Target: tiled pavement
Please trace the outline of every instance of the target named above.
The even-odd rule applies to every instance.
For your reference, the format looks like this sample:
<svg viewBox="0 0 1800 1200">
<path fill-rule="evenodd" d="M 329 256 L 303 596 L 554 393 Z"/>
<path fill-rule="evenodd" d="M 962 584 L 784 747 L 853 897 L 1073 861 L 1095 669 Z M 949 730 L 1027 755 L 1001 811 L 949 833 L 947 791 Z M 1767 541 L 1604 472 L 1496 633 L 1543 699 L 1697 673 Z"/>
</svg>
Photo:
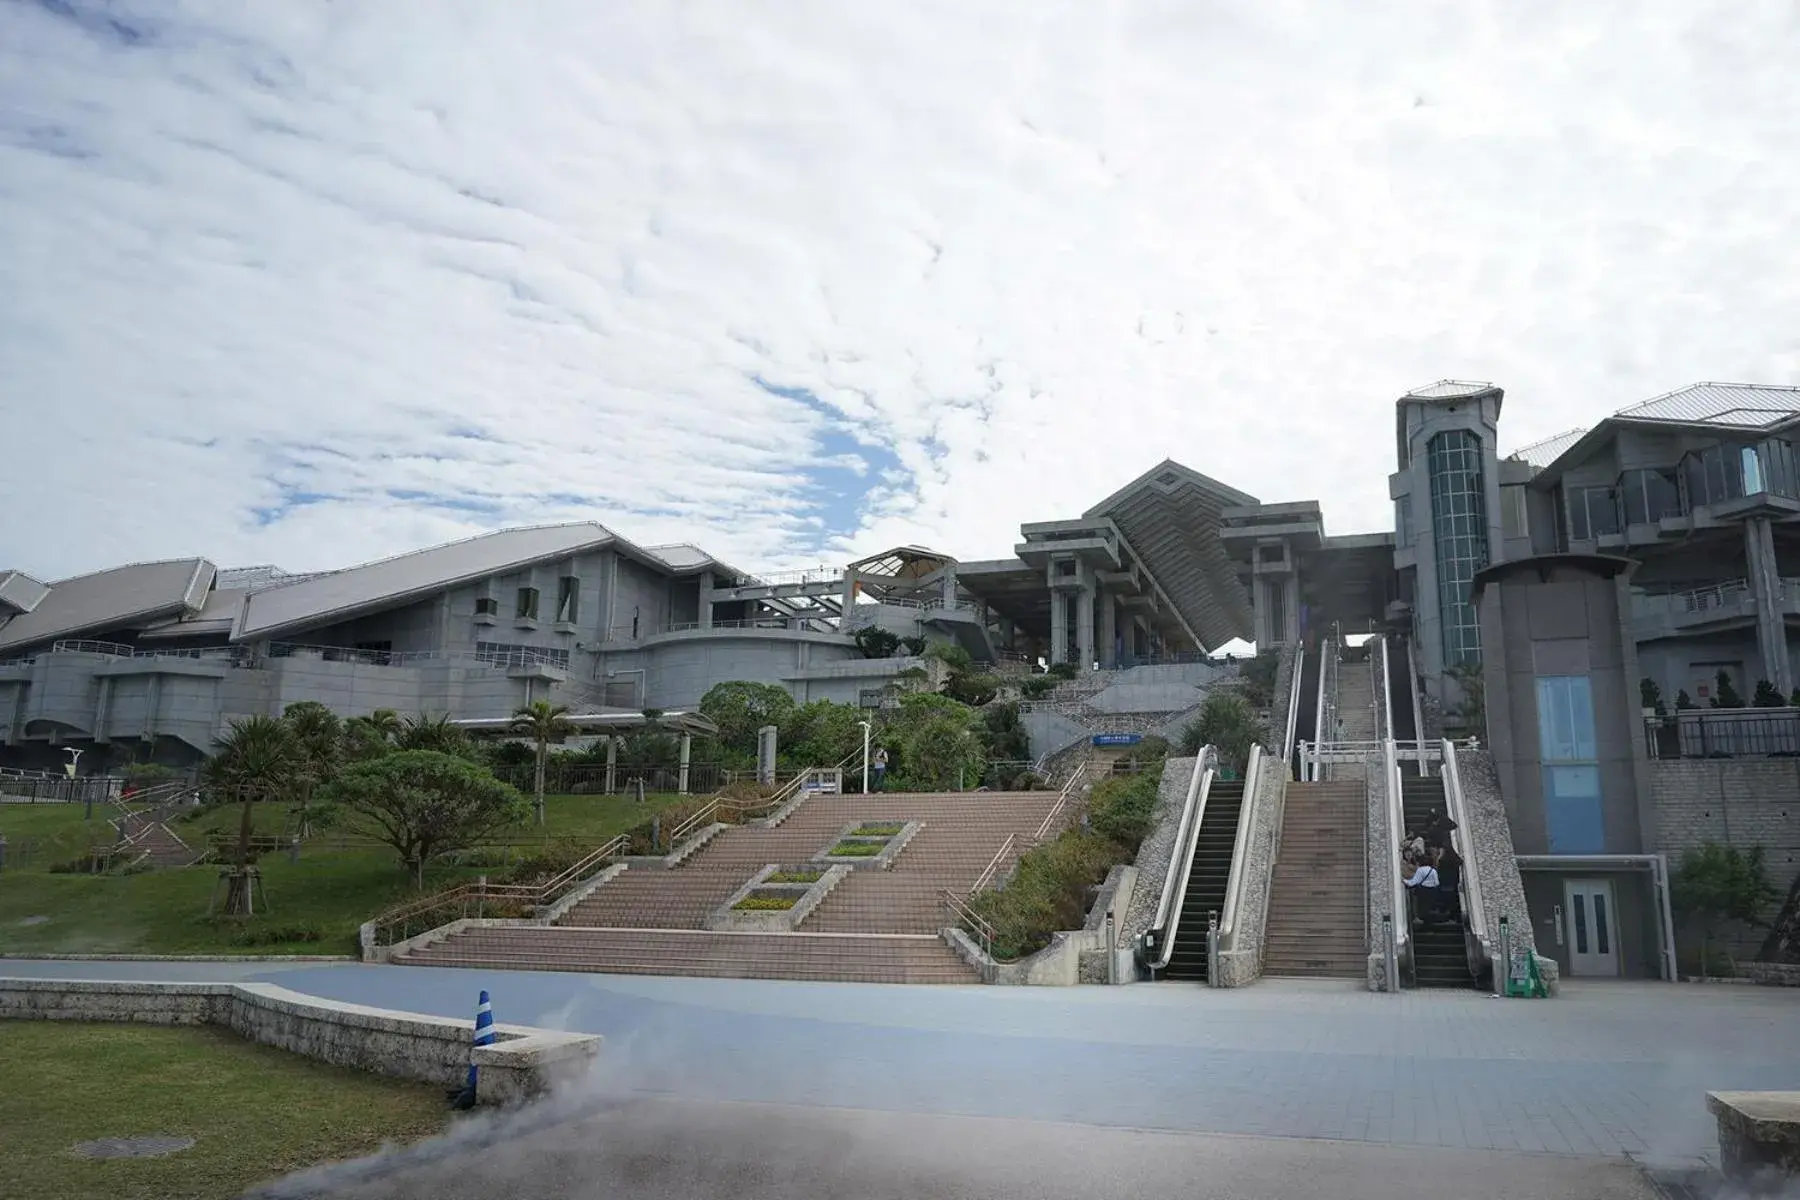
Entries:
<svg viewBox="0 0 1800 1200">
<path fill-rule="evenodd" d="M 491 990 L 499 1019 L 605 1033 L 605 1071 L 621 1087 L 694 1098 L 1076 1122 L 1087 1125 L 1346 1140 L 1396 1145 L 1535 1151 L 1680 1164 L 1717 1153 L 1702 1094 L 1711 1088 L 1800 1088 L 1800 994 L 1785 989 L 1569 983 L 1556 1001 L 1503 1001 L 1465 992 L 1414 992 L 1388 998 L 1338 981 L 1271 981 L 1230 993 L 1174 984 L 1068 989 L 925 988 L 353 966 L 285 969 L 269 964 L 0 963 L 0 975 L 185 978 L 254 977 L 337 999 L 452 1015 L 466 1014 L 479 987 Z"/>
</svg>

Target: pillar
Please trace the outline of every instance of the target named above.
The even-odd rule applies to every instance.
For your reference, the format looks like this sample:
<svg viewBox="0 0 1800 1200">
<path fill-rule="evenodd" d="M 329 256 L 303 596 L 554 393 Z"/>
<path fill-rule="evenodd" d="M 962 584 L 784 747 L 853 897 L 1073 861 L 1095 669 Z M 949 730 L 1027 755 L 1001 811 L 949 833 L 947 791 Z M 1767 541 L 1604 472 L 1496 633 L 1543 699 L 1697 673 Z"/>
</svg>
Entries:
<svg viewBox="0 0 1800 1200">
<path fill-rule="evenodd" d="M 1115 594 L 1110 590 L 1102 589 L 1100 596 L 1101 665 L 1110 670 L 1118 666 L 1117 612 Z"/>
<path fill-rule="evenodd" d="M 606 744 L 605 785 L 604 789 L 606 794 L 613 794 L 616 789 L 616 779 L 618 738 L 609 732 Z"/>
<path fill-rule="evenodd" d="M 944 608 L 950 610 L 956 609 L 958 605 L 956 564 L 950 563 L 945 566 L 942 581 L 942 600 Z"/>
<path fill-rule="evenodd" d="M 1049 659 L 1051 666 L 1068 661 L 1068 593 L 1059 589 L 1052 589 L 1051 594 L 1051 642 Z"/>
<path fill-rule="evenodd" d="M 713 611 L 713 580 L 710 573 L 702 573 L 699 580 L 698 605 L 697 619 L 700 629 L 712 629 L 714 616 Z"/>
<path fill-rule="evenodd" d="M 1082 671 L 1092 670 L 1095 659 L 1095 586 L 1090 583 L 1082 586 L 1077 594 L 1077 605 L 1076 609 L 1078 664 Z"/>
<path fill-rule="evenodd" d="M 691 733 L 683 732 L 680 737 L 679 754 L 678 792 L 682 795 L 688 795 L 691 752 Z"/>
<path fill-rule="evenodd" d="M 1752 517 L 1745 524 L 1746 557 L 1749 579 L 1756 606 L 1756 628 L 1761 670 L 1759 678 L 1770 681 L 1784 698 L 1790 696 L 1795 686 L 1788 655 L 1781 583 L 1770 521 L 1768 517 Z M 1745 689 L 1744 700 L 1749 703 L 1754 682 L 1749 680 L 1750 686 Z"/>
<path fill-rule="evenodd" d="M 775 778 L 778 747 L 777 748 L 778 726 L 768 725 L 758 729 L 758 781 L 765 785 L 773 785 Z"/>
</svg>

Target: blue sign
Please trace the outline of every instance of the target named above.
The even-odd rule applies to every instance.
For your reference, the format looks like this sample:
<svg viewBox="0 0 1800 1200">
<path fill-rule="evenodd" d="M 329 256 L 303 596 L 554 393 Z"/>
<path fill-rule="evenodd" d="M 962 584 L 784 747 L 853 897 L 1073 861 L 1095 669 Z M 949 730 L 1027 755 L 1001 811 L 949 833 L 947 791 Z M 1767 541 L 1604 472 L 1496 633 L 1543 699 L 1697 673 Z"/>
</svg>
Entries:
<svg viewBox="0 0 1800 1200">
<path fill-rule="evenodd" d="M 1091 744 L 1097 747 L 1118 746 L 1131 746 L 1139 744 L 1142 740 L 1142 734 L 1118 733 L 1112 734 L 1098 734 L 1093 736 Z"/>
</svg>

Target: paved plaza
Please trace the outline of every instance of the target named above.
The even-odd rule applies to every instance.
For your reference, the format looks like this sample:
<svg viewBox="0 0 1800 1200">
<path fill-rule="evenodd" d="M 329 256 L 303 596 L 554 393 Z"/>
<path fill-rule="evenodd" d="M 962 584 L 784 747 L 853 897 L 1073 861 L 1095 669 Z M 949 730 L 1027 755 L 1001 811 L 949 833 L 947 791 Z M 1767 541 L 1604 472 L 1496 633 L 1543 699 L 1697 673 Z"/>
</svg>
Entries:
<svg viewBox="0 0 1800 1200">
<path fill-rule="evenodd" d="M 580 975 L 321 964 L 0 962 L 0 974 L 91 978 L 258 979 L 327 998 L 451 1016 L 471 1015 L 478 989 L 491 991 L 498 1020 L 600 1033 L 607 1037 L 597 1095 L 640 1114 L 647 1103 L 699 1106 L 677 1129 L 725 1110 L 791 1124 L 768 1114 L 810 1108 L 809 1127 L 857 1120 L 856 1111 L 908 1115 L 926 1124 L 952 1117 L 992 1119 L 987 1137 L 1031 1140 L 1056 1122 L 1103 1161 L 1152 1133 L 1347 1142 L 1402 1151 L 1389 1165 L 1408 1170 L 1439 1150 L 1496 1152 L 1522 1164 L 1544 1154 L 1656 1165 L 1686 1165 L 1717 1156 L 1704 1091 L 1800 1087 L 1800 993 L 1777 988 L 1573 982 L 1553 1001 L 1498 1000 L 1477 993 L 1422 991 L 1389 998 L 1337 981 L 1269 981 L 1231 992 L 1177 984 L 1065 989 L 944 988 Z M 1314 1149 L 1229 1143 L 1246 1162 L 1266 1153 L 1306 1158 Z M 1218 1147 L 1178 1138 L 1183 1153 L 1218 1156 Z M 1361 1148 L 1343 1162 L 1379 1165 L 1385 1156 Z M 571 1144 L 599 1154 L 591 1136 Z"/>
</svg>

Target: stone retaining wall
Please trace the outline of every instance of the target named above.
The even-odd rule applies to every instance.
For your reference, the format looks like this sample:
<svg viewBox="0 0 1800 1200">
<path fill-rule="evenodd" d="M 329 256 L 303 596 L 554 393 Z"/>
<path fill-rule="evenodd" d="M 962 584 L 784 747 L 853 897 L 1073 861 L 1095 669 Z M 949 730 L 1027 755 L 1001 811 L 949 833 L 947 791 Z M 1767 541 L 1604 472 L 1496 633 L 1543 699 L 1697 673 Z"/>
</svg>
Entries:
<svg viewBox="0 0 1800 1200">
<path fill-rule="evenodd" d="M 1142 844 L 1136 860 L 1137 874 L 1128 905 L 1118 927 L 1118 944 L 1131 947 L 1138 936 L 1147 930 L 1154 920 L 1173 857 L 1187 791 L 1196 761 L 1195 757 L 1170 757 L 1165 762 L 1151 831 Z"/>
<path fill-rule="evenodd" d="M 337 1065 L 447 1087 L 461 1083 L 471 1060 L 480 1068 L 478 1100 L 486 1105 L 514 1103 L 546 1093 L 556 1082 L 585 1073 L 600 1050 L 600 1037 L 497 1024 L 495 1045 L 472 1049 L 473 1022 L 322 1000 L 270 984 L 134 982 L 0 978 L 0 1019 L 123 1021 L 165 1025 L 213 1024 L 228 1028 L 250 1040 Z"/>
<path fill-rule="evenodd" d="M 1256 791 L 1243 818 L 1252 821 L 1243 862 L 1238 868 L 1244 882 L 1229 943 L 1219 954 L 1219 986 L 1241 987 L 1261 977 L 1269 888 L 1278 849 L 1287 786 L 1291 772 L 1288 764 L 1265 753 L 1260 762 Z"/>
<path fill-rule="evenodd" d="M 1113 867 L 1101 888 L 1081 930 L 1056 932 L 1047 947 L 1020 960 L 1002 963 L 991 958 L 959 927 L 945 930 L 949 945 L 979 973 L 983 983 L 1012 986 L 1070 986 L 1080 983 L 1109 983 L 1106 917 L 1112 915 L 1116 930 L 1132 892 L 1137 869 L 1127 864 Z M 1115 951 L 1122 961 L 1129 959 L 1129 946 L 1114 933 Z M 1121 969 L 1116 976 L 1119 982 L 1132 982 L 1129 973 Z"/>
</svg>

